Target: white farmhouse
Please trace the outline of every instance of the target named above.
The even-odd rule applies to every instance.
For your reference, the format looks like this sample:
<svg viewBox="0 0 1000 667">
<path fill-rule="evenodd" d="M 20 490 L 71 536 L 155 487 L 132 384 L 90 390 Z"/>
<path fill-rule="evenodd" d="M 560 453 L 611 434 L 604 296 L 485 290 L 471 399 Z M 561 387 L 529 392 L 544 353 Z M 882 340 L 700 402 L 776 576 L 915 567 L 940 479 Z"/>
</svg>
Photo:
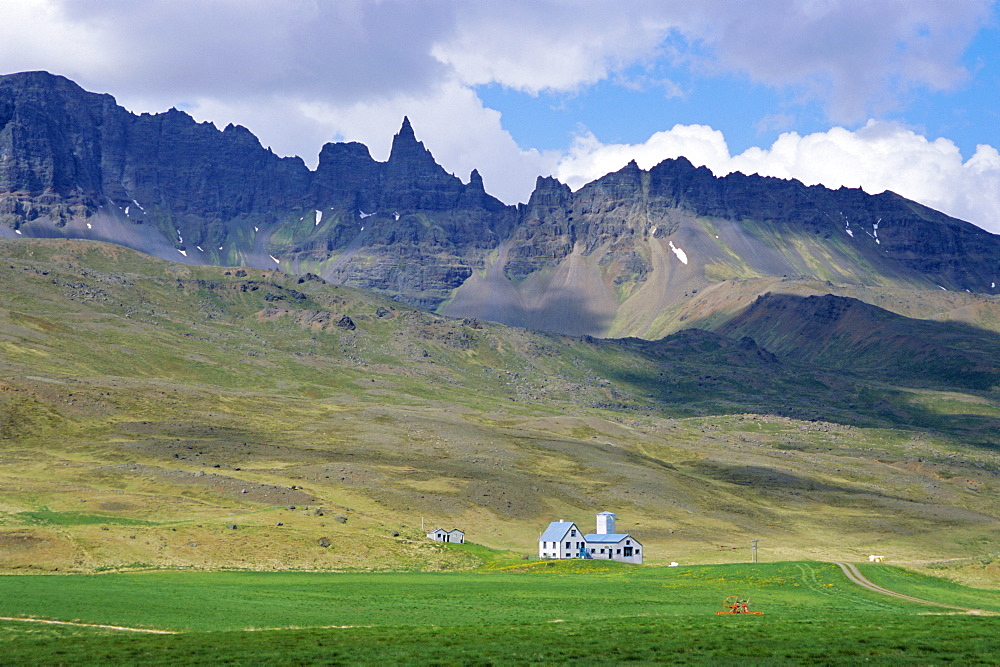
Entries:
<svg viewBox="0 0 1000 667">
<path fill-rule="evenodd" d="M 615 514 L 608 512 L 602 512 L 597 515 L 597 533 L 583 534 L 575 523 L 562 521 L 552 522 L 539 538 L 539 557 L 554 559 L 580 558 L 589 559 L 605 559 L 638 564 L 642 564 L 643 560 L 641 543 L 629 534 L 620 534 L 615 532 Z"/>
<path fill-rule="evenodd" d="M 427 537 L 436 541 L 454 543 L 464 543 L 465 533 L 458 529 L 453 529 L 449 531 L 438 528 L 427 532 Z"/>
</svg>

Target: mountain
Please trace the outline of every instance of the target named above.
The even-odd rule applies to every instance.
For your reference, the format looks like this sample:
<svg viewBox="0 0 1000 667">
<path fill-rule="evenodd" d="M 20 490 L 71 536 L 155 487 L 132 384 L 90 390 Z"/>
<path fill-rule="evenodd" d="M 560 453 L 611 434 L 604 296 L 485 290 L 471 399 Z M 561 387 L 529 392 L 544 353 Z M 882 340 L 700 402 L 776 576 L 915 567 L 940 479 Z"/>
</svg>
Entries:
<svg viewBox="0 0 1000 667">
<path fill-rule="evenodd" d="M 680 329 L 690 317 L 725 319 L 770 289 L 774 279 L 827 284 L 826 291 L 861 288 L 957 291 L 996 296 L 1000 277 L 1000 237 L 889 192 L 878 195 L 737 173 L 720 178 L 682 158 L 667 160 L 645 172 L 633 163 L 574 192 L 552 177 L 540 177 L 528 203 L 509 207 L 488 194 L 477 171 L 464 183 L 438 165 L 405 118 L 386 163 L 375 161 L 361 143 L 325 144 L 314 171 L 297 158 L 278 158 L 243 127 L 229 125 L 222 132 L 175 109 L 165 113 L 135 115 L 118 106 L 112 97 L 87 92 L 65 78 L 38 71 L 0 76 L 0 236 L 81 238 L 109 241 L 182 263 L 276 268 L 294 274 L 312 273 L 339 284 L 377 290 L 400 301 L 453 316 L 478 318 L 563 333 L 656 339 Z"/>
<path fill-rule="evenodd" d="M 533 553 L 539 531 L 552 519 L 585 521 L 597 511 L 613 509 L 623 527 L 643 541 L 649 561 L 714 562 L 742 559 L 752 538 L 770 559 L 864 559 L 868 553 L 887 553 L 893 560 L 967 558 L 1000 550 L 996 450 L 1000 447 L 999 332 L 905 317 L 847 298 L 769 294 L 712 330 L 688 329 L 657 340 L 571 337 L 428 313 L 370 292 L 280 271 L 171 263 L 107 243 L 54 239 L 0 240 L 0 570 L 98 571 L 134 567 L 289 569 L 453 568 L 469 565 L 475 553 L 426 541 L 418 527 L 461 527 L 475 544 Z M 971 308 L 983 296 L 949 292 Z M 957 360 L 967 364 L 954 373 L 940 372 Z"/>
</svg>

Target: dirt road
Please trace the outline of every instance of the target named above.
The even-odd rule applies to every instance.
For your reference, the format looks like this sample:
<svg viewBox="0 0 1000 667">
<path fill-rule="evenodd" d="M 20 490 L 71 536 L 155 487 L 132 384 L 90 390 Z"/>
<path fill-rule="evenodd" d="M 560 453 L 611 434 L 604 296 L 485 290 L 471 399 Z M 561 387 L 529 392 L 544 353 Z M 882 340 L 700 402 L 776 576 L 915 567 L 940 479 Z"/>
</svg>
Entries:
<svg viewBox="0 0 1000 667">
<path fill-rule="evenodd" d="M 0 617 L 0 621 L 7 621 L 22 622 L 69 626 L 110 629 L 123 631 L 156 634 L 179 634 L 174 631 L 128 627 L 112 625 L 92 624 L 77 622 L 60 621 L 44 619 L 12 617 Z"/>
<path fill-rule="evenodd" d="M 877 585 L 866 578 L 861 574 L 856 565 L 851 563 L 839 562 L 833 562 L 841 568 L 850 581 L 869 590 L 882 594 L 914 602 L 956 610 L 969 614 L 992 615 L 996 613 L 994 612 L 945 604 L 922 599 L 890 590 Z"/>
</svg>

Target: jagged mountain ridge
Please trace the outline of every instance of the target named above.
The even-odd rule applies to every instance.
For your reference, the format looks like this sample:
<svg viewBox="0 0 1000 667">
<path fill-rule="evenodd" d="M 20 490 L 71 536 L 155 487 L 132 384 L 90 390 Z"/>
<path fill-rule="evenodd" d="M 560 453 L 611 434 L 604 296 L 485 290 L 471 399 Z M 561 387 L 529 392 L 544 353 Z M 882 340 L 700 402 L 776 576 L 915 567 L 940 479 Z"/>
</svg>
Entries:
<svg viewBox="0 0 1000 667">
<path fill-rule="evenodd" d="M 735 281 L 775 276 L 799 277 L 848 284 L 960 290 L 996 295 L 1000 269 L 1000 237 L 891 193 L 870 196 L 860 190 L 807 187 L 797 181 L 735 174 L 720 178 L 682 158 L 664 161 L 646 172 L 633 163 L 574 192 L 553 178 L 540 177 L 528 203 L 510 207 L 488 195 L 477 171 L 466 184 L 440 167 L 405 118 L 386 163 L 375 161 L 362 143 L 325 144 L 314 172 L 298 158 L 279 158 L 244 128 L 230 125 L 222 131 L 174 109 L 161 114 L 131 114 L 109 96 L 89 93 L 67 79 L 40 71 L 0 77 L 0 236 L 89 238 L 114 242 L 178 262 L 252 266 L 319 275 L 334 282 L 377 290 L 403 301 L 451 315 L 476 317 L 558 332 L 655 338 L 670 330 L 665 318 L 696 293 Z"/>
</svg>

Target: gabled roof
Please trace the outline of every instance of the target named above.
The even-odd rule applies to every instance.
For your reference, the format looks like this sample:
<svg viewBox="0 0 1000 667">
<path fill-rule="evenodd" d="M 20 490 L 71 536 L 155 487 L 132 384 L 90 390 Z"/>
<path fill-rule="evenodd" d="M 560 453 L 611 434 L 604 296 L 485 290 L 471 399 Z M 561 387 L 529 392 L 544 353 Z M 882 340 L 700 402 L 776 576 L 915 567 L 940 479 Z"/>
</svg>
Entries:
<svg viewBox="0 0 1000 667">
<path fill-rule="evenodd" d="M 583 537 L 589 543 L 618 543 L 623 541 L 627 538 L 629 538 L 638 544 L 640 542 L 628 534 L 588 534 Z"/>
<path fill-rule="evenodd" d="M 551 522 L 539 539 L 541 541 L 561 541 L 569 532 L 571 528 L 576 529 L 579 534 L 581 532 L 574 522 Z"/>
</svg>

